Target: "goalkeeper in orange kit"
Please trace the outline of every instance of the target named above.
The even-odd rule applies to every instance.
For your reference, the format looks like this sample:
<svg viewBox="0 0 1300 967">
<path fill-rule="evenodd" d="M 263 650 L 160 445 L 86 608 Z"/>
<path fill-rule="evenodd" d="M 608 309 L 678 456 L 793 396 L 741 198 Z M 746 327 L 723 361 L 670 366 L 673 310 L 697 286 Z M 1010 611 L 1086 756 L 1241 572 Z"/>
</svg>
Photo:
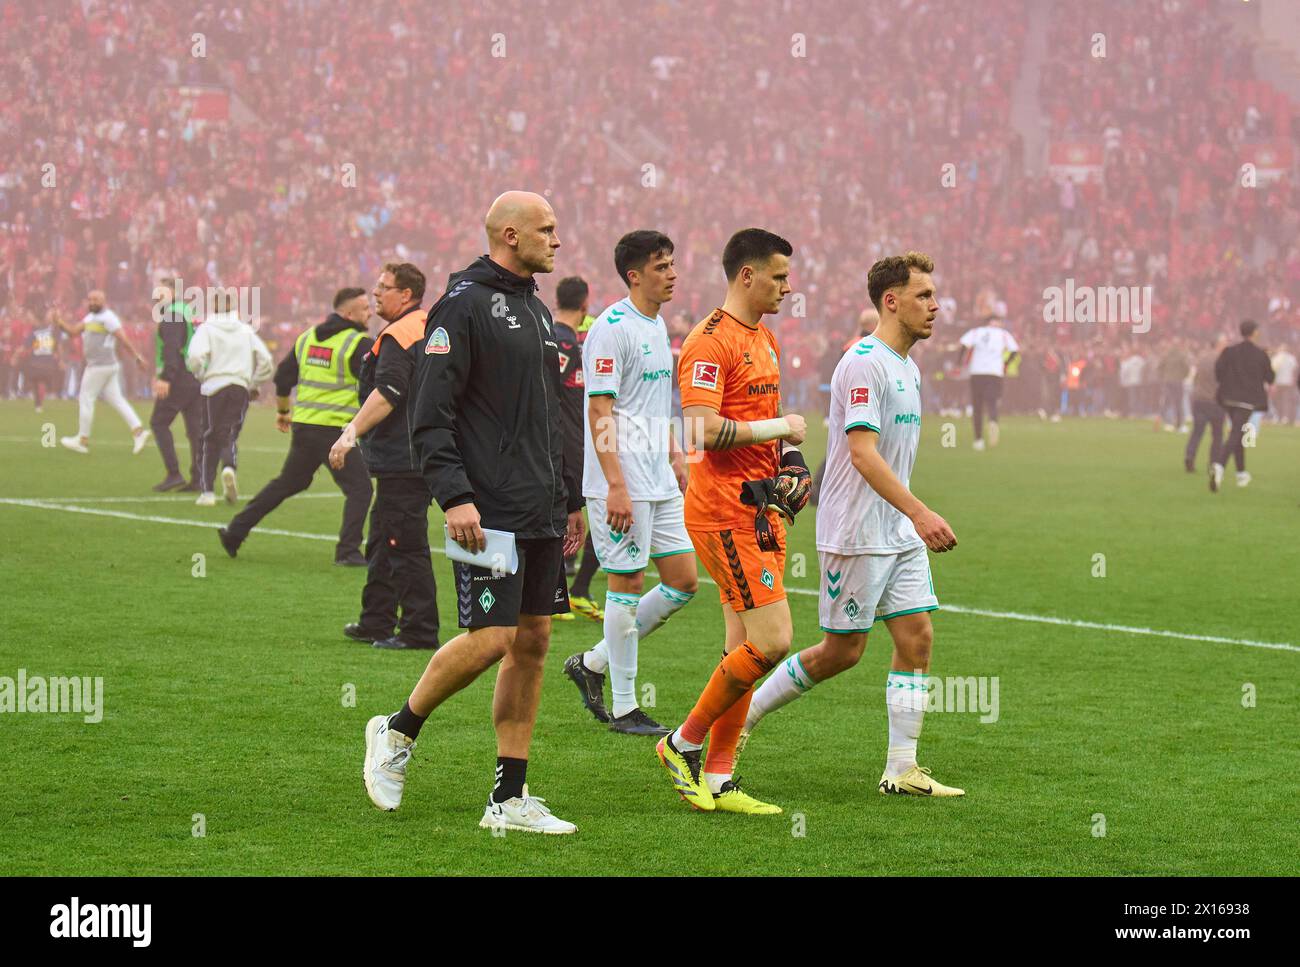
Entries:
<svg viewBox="0 0 1300 967">
<path fill-rule="evenodd" d="M 763 229 L 744 229 L 731 237 L 722 256 L 729 289 L 723 306 L 694 328 L 683 345 L 678 369 L 686 437 L 702 454 L 702 461 L 693 468 L 685 498 L 685 522 L 696 551 L 720 590 L 726 626 L 724 655 L 686 721 L 658 743 L 657 752 L 679 795 L 696 808 L 753 814 L 780 813 L 781 807 L 757 800 L 742 791 L 731 775 L 736 748 L 755 682 L 787 654 L 792 638 L 791 617 L 783 585 L 784 517 L 791 520 L 807 501 L 811 480 L 799 449 L 807 427 L 802 416 L 780 414 L 779 354 L 774 337 L 760 320 L 777 311 L 789 291 L 790 242 Z M 707 735 L 708 758 L 701 762 Z"/>
</svg>

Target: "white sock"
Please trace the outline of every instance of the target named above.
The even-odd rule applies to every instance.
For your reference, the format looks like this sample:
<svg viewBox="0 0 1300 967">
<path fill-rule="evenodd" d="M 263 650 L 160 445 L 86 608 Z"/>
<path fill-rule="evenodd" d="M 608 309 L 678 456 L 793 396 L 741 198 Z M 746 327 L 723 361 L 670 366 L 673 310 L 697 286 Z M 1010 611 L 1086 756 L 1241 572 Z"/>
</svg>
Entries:
<svg viewBox="0 0 1300 967">
<path fill-rule="evenodd" d="M 685 739 L 681 732 L 680 726 L 670 735 L 670 740 L 673 747 L 680 751 L 697 751 L 703 748 L 702 744 L 691 742 Z"/>
<path fill-rule="evenodd" d="M 663 625 L 671 615 L 691 601 L 694 595 L 677 590 L 661 583 L 642 596 L 637 607 L 636 620 L 639 640 L 643 640 Z M 604 674 L 609 665 L 609 650 L 607 640 L 603 639 L 584 655 L 583 661 L 587 669 L 598 674 Z"/>
<path fill-rule="evenodd" d="M 609 658 L 609 674 L 613 702 L 612 713 L 617 719 L 638 707 L 635 695 L 635 680 L 637 668 L 637 650 L 638 640 L 636 618 L 639 601 L 639 595 L 614 592 L 607 592 L 604 625 Z"/>
<path fill-rule="evenodd" d="M 583 663 L 588 670 L 598 674 L 604 674 L 609 667 L 609 649 L 606 639 L 602 638 L 600 642 L 590 650 L 583 654 Z"/>
<path fill-rule="evenodd" d="M 710 792 L 715 796 L 719 794 L 723 785 L 732 779 L 731 773 L 724 774 L 704 772 L 703 777 Z"/>
<path fill-rule="evenodd" d="M 817 683 L 806 673 L 797 653 L 783 660 L 754 693 L 743 730 L 752 731 L 759 721 L 769 713 L 786 705 L 811 689 Z"/>
<path fill-rule="evenodd" d="M 926 673 L 890 671 L 887 679 L 886 698 L 889 727 L 889 739 L 885 772 L 888 777 L 896 778 L 916 765 L 916 752 L 928 696 L 929 681 Z"/>
</svg>

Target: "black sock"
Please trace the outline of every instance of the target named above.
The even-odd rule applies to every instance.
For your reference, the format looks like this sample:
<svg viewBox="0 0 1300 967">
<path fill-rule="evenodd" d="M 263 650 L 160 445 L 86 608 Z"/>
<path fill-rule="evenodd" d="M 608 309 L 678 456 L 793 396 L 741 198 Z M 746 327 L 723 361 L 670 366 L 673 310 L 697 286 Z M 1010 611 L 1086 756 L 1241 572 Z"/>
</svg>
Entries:
<svg viewBox="0 0 1300 967">
<path fill-rule="evenodd" d="M 412 739 L 416 739 L 427 716 L 419 716 L 410 709 L 409 702 L 404 704 L 401 710 L 391 716 L 388 721 L 389 728 L 401 733 Z"/>
<path fill-rule="evenodd" d="M 527 760 L 518 758 L 498 757 L 496 769 L 496 782 L 492 794 L 492 800 L 497 803 L 523 796 L 523 788 L 526 778 Z"/>
<path fill-rule="evenodd" d="M 570 590 L 570 595 L 590 598 L 590 584 L 599 565 L 594 549 L 588 535 L 588 541 L 576 576 Z"/>
</svg>

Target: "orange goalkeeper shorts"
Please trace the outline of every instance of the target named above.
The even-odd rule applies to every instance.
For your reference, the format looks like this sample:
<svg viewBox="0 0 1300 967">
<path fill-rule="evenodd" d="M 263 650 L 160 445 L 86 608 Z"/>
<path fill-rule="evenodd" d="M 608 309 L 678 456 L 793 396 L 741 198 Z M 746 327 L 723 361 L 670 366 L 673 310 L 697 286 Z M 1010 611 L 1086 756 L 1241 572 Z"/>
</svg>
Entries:
<svg viewBox="0 0 1300 967">
<path fill-rule="evenodd" d="M 770 552 L 760 550 L 752 526 L 740 530 L 708 531 L 688 530 L 697 555 L 719 588 L 721 602 L 729 605 L 738 613 L 786 599 L 783 581 L 785 558 L 785 531 L 783 522 L 771 513 L 772 527 L 781 550 Z"/>
</svg>

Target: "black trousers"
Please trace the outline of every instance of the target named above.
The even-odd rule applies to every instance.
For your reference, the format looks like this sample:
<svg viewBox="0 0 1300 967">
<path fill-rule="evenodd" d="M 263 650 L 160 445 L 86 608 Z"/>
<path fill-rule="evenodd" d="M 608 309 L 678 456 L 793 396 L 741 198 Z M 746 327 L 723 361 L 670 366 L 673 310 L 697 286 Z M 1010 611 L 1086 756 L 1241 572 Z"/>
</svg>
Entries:
<svg viewBox="0 0 1300 967">
<path fill-rule="evenodd" d="M 376 477 L 376 500 L 372 508 L 366 552 L 369 573 L 362 595 L 362 610 L 359 622 L 363 630 L 386 638 L 395 631 L 406 641 L 422 645 L 434 644 L 438 641 L 439 620 L 428 536 L 428 510 L 431 496 L 422 477 Z"/>
<path fill-rule="evenodd" d="M 206 427 L 206 407 L 197 381 L 192 379 L 173 382 L 166 398 L 155 398 L 150 425 L 168 476 L 180 475 L 179 465 L 171 427 L 177 415 L 182 417 L 190 448 L 190 466 L 189 477 L 191 481 L 199 481 L 199 467 Z"/>
<path fill-rule="evenodd" d="M 289 452 L 279 475 L 266 484 L 228 526 L 228 532 L 242 542 L 256 525 L 288 498 L 309 488 L 316 472 L 323 464 L 328 467 L 329 450 L 339 437 L 342 428 L 299 423 L 292 423 Z M 369 477 L 360 451 L 354 448 L 349 451 L 342 471 L 329 468 L 335 482 L 345 496 L 342 521 L 335 558 L 360 552 L 365 515 L 372 495 Z"/>
<path fill-rule="evenodd" d="M 1210 459 L 1213 463 L 1222 444 L 1223 434 L 1224 410 L 1218 403 L 1212 400 L 1194 398 L 1192 402 L 1193 425 L 1185 452 L 1185 461 L 1189 464 L 1194 464 L 1201 440 L 1208 425 L 1211 433 Z"/>
<path fill-rule="evenodd" d="M 992 375 L 971 375 L 970 380 L 973 413 L 974 435 L 975 440 L 982 439 L 985 414 L 991 422 L 998 422 L 998 403 L 1001 393 L 1003 378 Z"/>
<path fill-rule="evenodd" d="M 1237 472 L 1245 471 L 1245 456 L 1242 441 L 1245 426 L 1249 423 L 1253 410 L 1249 408 L 1224 406 L 1230 425 L 1229 435 L 1223 445 L 1215 451 L 1213 462 L 1226 466 L 1229 455 L 1234 456 Z"/>
<path fill-rule="evenodd" d="M 206 427 L 204 431 L 201 464 L 202 491 L 213 492 L 219 462 L 233 468 L 237 467 L 237 440 L 249 403 L 248 388 L 233 384 L 221 388 L 211 395 L 204 397 L 206 416 Z"/>
</svg>

